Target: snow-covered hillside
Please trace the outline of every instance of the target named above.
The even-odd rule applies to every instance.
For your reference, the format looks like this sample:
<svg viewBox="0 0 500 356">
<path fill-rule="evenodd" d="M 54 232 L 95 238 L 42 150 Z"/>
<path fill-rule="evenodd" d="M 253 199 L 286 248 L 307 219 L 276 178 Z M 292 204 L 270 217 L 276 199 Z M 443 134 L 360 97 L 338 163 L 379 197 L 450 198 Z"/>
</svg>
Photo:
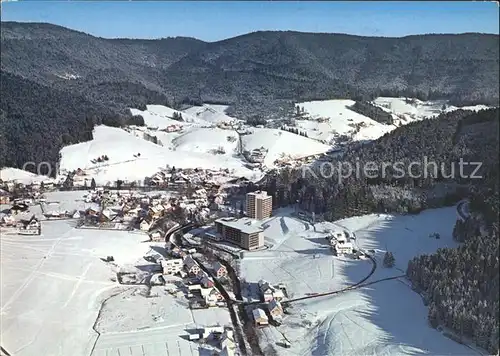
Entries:
<svg viewBox="0 0 500 356">
<path fill-rule="evenodd" d="M 343 135 L 353 141 L 374 140 L 402 125 L 428 117 L 435 117 L 444 111 L 447 112 L 459 109 L 478 111 L 489 107 L 483 105 L 460 107 L 450 106 L 444 101 L 422 101 L 415 99 L 384 97 L 379 97 L 371 103 L 394 115 L 394 125 L 388 125 L 380 123 L 349 109 L 356 101 L 350 100 L 330 100 L 305 102 L 296 104 L 299 108 L 304 109 L 304 119 L 296 119 L 296 126 L 302 131 L 306 131 L 309 137 L 335 145 L 341 141 Z"/>
<path fill-rule="evenodd" d="M 263 147 L 268 150 L 267 154 L 264 161 L 264 165 L 269 166 L 273 166 L 275 160 L 284 156 L 289 156 L 293 158 L 299 158 L 311 155 L 327 152 L 331 147 L 321 143 L 313 139 L 295 134 L 285 131 L 275 129 L 263 128 L 253 128 L 251 134 L 242 136 L 242 142 L 243 150 L 249 151 Z"/>
<path fill-rule="evenodd" d="M 37 175 L 27 171 L 15 168 L 3 168 L 0 172 L 0 179 L 4 181 L 15 181 L 19 183 L 26 184 L 36 183 L 44 181 L 50 180 L 50 178 L 46 176 L 41 175 Z M 34 168 L 36 167 L 31 167 Z"/>
<path fill-rule="evenodd" d="M 180 122 L 169 118 L 175 111 L 167 107 L 156 105 L 149 105 L 146 111 L 132 110 L 133 114 L 144 115 L 146 127 L 131 126 L 123 129 L 104 126 L 98 126 L 94 129 L 93 140 L 65 147 L 61 150 L 60 173 L 64 175 L 79 168 L 83 170 L 99 184 L 112 183 L 119 179 L 127 181 L 143 180 L 169 165 L 181 168 L 194 168 L 229 169 L 236 176 L 249 178 L 262 175 L 260 171 L 251 170 L 245 167 L 246 161 L 240 153 L 263 147 L 268 150 L 263 165 L 271 168 L 276 160 L 286 154 L 293 159 L 328 151 L 330 147 L 315 140 L 280 130 L 254 128 L 250 134 L 241 136 L 233 129 L 222 129 L 204 119 L 193 117 L 187 113 L 183 113 L 184 118 L 190 120 L 190 123 Z M 179 132 L 167 132 L 158 130 L 171 125 L 183 126 Z M 203 117 L 215 121 L 223 116 L 202 114 Z"/>
<path fill-rule="evenodd" d="M 411 290 L 404 278 L 377 282 L 381 279 L 403 275 L 409 259 L 420 254 L 431 253 L 439 248 L 457 246 L 452 237 L 452 229 L 457 216 L 455 207 L 424 211 L 418 215 L 405 216 L 373 214 L 341 220 L 334 223 L 318 223 L 314 225 L 292 217 L 285 211 L 278 211 L 263 224 L 266 242 L 275 244 L 267 250 L 245 253 L 241 262 L 242 277 L 249 283 L 255 283 L 262 278 L 273 284 L 284 283 L 291 299 L 308 294 L 339 290 L 355 283 L 368 276 L 372 268 L 371 260 L 353 260 L 346 257 L 334 257 L 325 238 L 327 230 L 346 229 L 355 234 L 358 248 L 373 251 L 378 266 L 366 282 L 376 282 L 366 287 L 335 295 L 293 302 L 289 314 L 285 315 L 281 326 L 264 328 L 258 333 L 262 347 L 283 340 L 283 334 L 291 343 L 291 349 L 274 348 L 281 355 L 295 354 L 304 355 L 395 355 L 408 354 L 471 355 L 474 351 L 447 338 L 427 324 L 427 310 L 418 294 Z M 385 250 L 391 251 L 395 258 L 395 268 L 384 268 L 382 261 Z M 440 240 L 429 236 L 436 232 L 440 234 Z"/>
<path fill-rule="evenodd" d="M 158 105 L 147 105 L 147 110 L 143 111 L 137 109 L 131 108 L 130 110 L 132 115 L 139 115 L 144 118 L 144 122 L 147 127 L 160 129 L 164 129 L 171 125 L 180 125 L 182 126 L 192 124 L 205 125 L 209 123 L 199 118 L 195 117 L 183 112 L 172 109 L 166 106 Z M 180 113 L 184 121 L 173 120 L 174 113 Z"/>
<path fill-rule="evenodd" d="M 169 165 L 181 168 L 209 168 L 218 169 L 223 168 L 234 169 L 236 175 L 251 178 L 255 173 L 243 166 L 243 162 L 236 158 L 197 151 L 187 151 L 183 150 L 175 151 L 169 146 L 161 146 L 140 138 L 121 129 L 103 126 L 97 126 L 94 131 L 94 140 L 65 147 L 61 150 L 61 157 L 60 168 L 62 173 L 75 170 L 79 168 L 85 170 L 86 173 L 95 178 L 98 184 L 112 183 L 119 179 L 131 181 L 136 180 L 143 180 L 146 176 L 150 176 Z M 108 157 L 107 161 L 94 163 L 91 161 L 104 155 Z"/>
<path fill-rule="evenodd" d="M 349 109 L 355 102 L 351 100 L 328 100 L 324 101 L 315 101 L 299 103 L 297 105 L 304 108 L 305 113 L 308 118 L 307 120 L 296 120 L 296 125 L 301 129 L 306 131 L 309 137 L 335 144 L 339 136 L 345 135 L 355 141 L 362 140 L 370 140 L 375 139 L 394 129 L 394 127 L 382 124 Z"/>
<path fill-rule="evenodd" d="M 393 114 L 396 126 L 403 125 L 412 121 L 435 117 L 441 113 L 453 111 L 458 109 L 476 111 L 490 108 L 488 106 L 482 105 L 459 107 L 448 105 L 447 101 L 442 100 L 438 101 L 422 101 L 414 98 L 394 97 L 377 97 L 372 103 L 386 111 Z"/>
<path fill-rule="evenodd" d="M 230 155 L 238 153 L 238 134 L 233 130 L 225 130 L 217 128 L 192 128 L 172 140 L 172 146 L 176 151 L 192 152 L 211 153 L 216 150 L 220 150 L 219 154 L 226 154 Z"/>
</svg>

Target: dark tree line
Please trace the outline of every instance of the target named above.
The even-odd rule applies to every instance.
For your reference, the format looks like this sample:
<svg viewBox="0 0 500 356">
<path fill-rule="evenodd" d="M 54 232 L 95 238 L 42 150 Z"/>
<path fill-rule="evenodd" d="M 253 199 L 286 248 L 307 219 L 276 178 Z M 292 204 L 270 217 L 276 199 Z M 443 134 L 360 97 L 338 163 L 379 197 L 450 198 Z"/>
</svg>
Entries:
<svg viewBox="0 0 500 356">
<path fill-rule="evenodd" d="M 355 112 L 370 118 L 380 123 L 385 124 L 391 125 L 394 121 L 391 113 L 389 113 L 367 101 L 356 101 L 349 109 Z"/>
<path fill-rule="evenodd" d="M 172 116 L 172 119 L 178 121 L 184 121 L 183 116 L 182 118 L 182 113 L 175 111 Z"/>
<path fill-rule="evenodd" d="M 260 116 L 253 116 L 247 119 L 247 124 L 251 126 L 257 126 L 261 125 L 265 126 L 267 124 L 267 120 L 264 118 Z"/>
<path fill-rule="evenodd" d="M 474 113 L 467 111 L 456 111 L 440 115 L 438 119 L 429 119 L 408 124 L 397 129 L 373 142 L 366 144 L 349 145 L 341 156 L 332 158 L 328 166 L 321 167 L 319 162 L 310 167 L 311 171 L 302 169 L 283 169 L 269 173 L 259 185 L 274 195 L 274 202 L 278 207 L 293 204 L 298 200 L 303 209 L 314 211 L 328 219 L 337 219 L 362 213 L 381 212 L 416 213 L 427 208 L 453 204 L 466 194 L 469 184 L 482 184 L 486 181 L 494 179 L 497 170 L 495 156 L 498 145 L 498 108 Z M 476 174 L 481 174 L 483 179 L 460 178 L 460 157 L 465 161 L 483 161 L 482 167 Z M 375 166 L 373 171 L 366 169 L 366 176 L 362 168 L 359 175 L 355 173 L 357 164 L 360 168 Z M 470 176 L 475 168 L 471 166 L 464 166 L 463 173 Z M 352 167 L 353 173 L 348 176 L 347 163 Z M 397 168 L 405 169 L 402 176 Z M 420 165 L 410 165 L 416 161 Z M 454 172 L 453 178 L 447 178 Z M 411 169 L 412 175 L 407 174 Z"/>
<path fill-rule="evenodd" d="M 301 131 L 296 127 L 288 127 L 284 126 L 280 128 L 282 129 L 281 130 L 296 134 L 301 136 L 308 137 L 307 132 L 305 131 Z"/>
<path fill-rule="evenodd" d="M 499 274 L 498 185 L 494 192 L 488 188 L 484 188 L 471 194 L 471 215 L 464 220 L 458 220 L 453 231 L 453 235 L 456 240 L 462 243 L 458 248 L 439 249 L 435 254 L 419 256 L 408 262 L 407 277 L 412 281 L 414 288 L 424 296 L 429 306 L 428 318 L 431 325 L 435 327 L 442 325 L 454 331 L 460 337 L 465 337 L 472 340 L 491 354 L 499 353 Z"/>
</svg>

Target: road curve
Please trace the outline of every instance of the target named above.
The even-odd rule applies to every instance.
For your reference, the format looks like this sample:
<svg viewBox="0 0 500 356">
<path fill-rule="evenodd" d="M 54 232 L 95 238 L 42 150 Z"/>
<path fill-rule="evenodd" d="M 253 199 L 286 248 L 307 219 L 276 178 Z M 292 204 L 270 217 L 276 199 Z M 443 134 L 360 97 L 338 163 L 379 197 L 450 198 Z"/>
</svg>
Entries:
<svg viewBox="0 0 500 356">
<path fill-rule="evenodd" d="M 219 290 L 225 301 L 229 312 L 235 334 L 238 341 L 239 349 L 242 356 L 247 356 L 248 354 L 245 341 L 239 320 L 234 309 L 235 300 L 231 299 L 228 293 L 223 286 L 217 279 L 210 270 L 203 265 L 198 259 L 193 257 L 203 271 L 207 273 L 212 278 L 217 289 Z M 173 245 L 177 246 L 175 242 L 172 238 L 176 232 L 181 231 L 186 232 L 194 228 L 196 224 L 190 223 L 187 224 L 179 227 L 168 232 L 165 236 L 165 240 L 170 241 Z M 192 247 L 197 247 L 192 245 L 184 239 L 182 239 L 183 244 Z"/>
<path fill-rule="evenodd" d="M 462 200 L 457 204 L 457 208 L 456 206 L 458 216 L 463 220 L 466 220 L 469 216 L 469 204 L 468 200 Z"/>
</svg>

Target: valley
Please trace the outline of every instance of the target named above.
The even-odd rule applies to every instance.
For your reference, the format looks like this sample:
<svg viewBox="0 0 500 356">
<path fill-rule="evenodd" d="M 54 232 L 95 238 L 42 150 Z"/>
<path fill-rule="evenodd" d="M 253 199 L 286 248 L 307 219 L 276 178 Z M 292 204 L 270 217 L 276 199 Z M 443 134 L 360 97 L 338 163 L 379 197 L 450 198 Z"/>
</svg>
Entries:
<svg viewBox="0 0 500 356">
<path fill-rule="evenodd" d="M 132 2 L 124 12 L 125 3 L 68 4 L 64 17 L 79 25 L 63 28 L 59 4 L 42 11 L 22 2 L 40 22 L 15 21 L 25 12 L 11 10 L 1 22 L 0 191 L 1 356 L 188 356 L 499 355 L 499 138 L 499 33 L 481 32 L 480 21 L 469 21 L 471 12 L 423 10 L 413 13 L 399 4 L 365 4 L 354 12 L 320 10 L 325 4 L 248 3 L 200 4 L 188 11 L 192 3 Z M 382 36 L 388 24 L 402 31 Z M 18 4 L 2 2 L 2 9 L 15 9 Z M 337 33 L 355 25 L 353 34 Z"/>
</svg>

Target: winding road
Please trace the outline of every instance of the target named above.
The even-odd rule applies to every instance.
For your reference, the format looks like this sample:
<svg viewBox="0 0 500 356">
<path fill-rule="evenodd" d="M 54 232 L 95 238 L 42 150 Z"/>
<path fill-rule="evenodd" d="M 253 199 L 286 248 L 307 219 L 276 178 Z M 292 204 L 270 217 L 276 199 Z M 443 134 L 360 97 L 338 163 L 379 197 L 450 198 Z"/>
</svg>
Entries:
<svg viewBox="0 0 500 356">
<path fill-rule="evenodd" d="M 469 211 L 469 204 L 468 200 L 461 200 L 457 205 L 457 213 L 459 217 L 463 220 L 465 220 L 470 216 Z"/>
<path fill-rule="evenodd" d="M 234 305 L 236 301 L 230 297 L 228 293 L 223 286 L 212 273 L 212 271 L 205 267 L 198 259 L 193 257 L 193 259 L 197 262 L 201 269 L 211 276 L 214 283 L 217 288 L 220 292 L 224 299 L 226 303 L 237 339 L 240 351 L 243 356 L 245 356 L 249 354 L 247 349 L 240 322 L 234 309 Z M 174 228 L 168 231 L 165 235 L 165 241 L 171 243 L 177 247 L 177 244 L 174 237 L 177 232 L 181 231 L 185 233 L 196 227 L 194 223 L 189 223 L 184 225 Z M 198 247 L 192 245 L 187 241 L 184 238 L 182 243 L 190 247 Z"/>
</svg>

